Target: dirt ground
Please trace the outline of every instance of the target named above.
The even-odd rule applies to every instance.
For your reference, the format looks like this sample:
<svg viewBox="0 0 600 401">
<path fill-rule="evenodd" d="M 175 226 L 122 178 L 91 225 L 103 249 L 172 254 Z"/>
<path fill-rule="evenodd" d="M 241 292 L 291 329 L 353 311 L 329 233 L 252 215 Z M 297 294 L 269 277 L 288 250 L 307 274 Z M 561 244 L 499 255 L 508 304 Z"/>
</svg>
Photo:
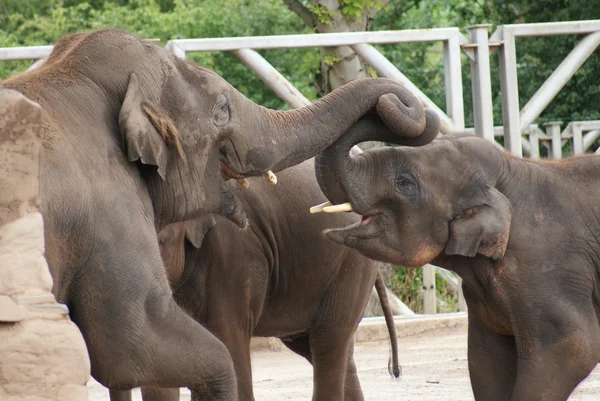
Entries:
<svg viewBox="0 0 600 401">
<path fill-rule="evenodd" d="M 393 379 L 388 375 L 387 367 L 389 344 L 385 342 L 359 343 L 356 347 L 355 358 L 366 400 L 391 401 L 462 401 L 473 400 L 468 377 L 466 354 L 466 328 L 460 327 L 432 331 L 423 335 L 400 338 L 400 357 L 403 373 L 400 380 Z M 307 361 L 286 350 L 254 352 L 252 358 L 256 401 L 310 400 L 312 392 L 312 370 Z M 569 400 L 574 401 L 591 401 L 600 399 L 600 364 L 585 381 L 580 384 Z M 96 382 L 89 382 L 90 401 L 108 401 L 108 391 Z M 187 390 L 182 390 L 181 400 L 190 401 L 190 396 Z M 141 400 L 139 390 L 135 390 L 134 400 Z"/>
</svg>

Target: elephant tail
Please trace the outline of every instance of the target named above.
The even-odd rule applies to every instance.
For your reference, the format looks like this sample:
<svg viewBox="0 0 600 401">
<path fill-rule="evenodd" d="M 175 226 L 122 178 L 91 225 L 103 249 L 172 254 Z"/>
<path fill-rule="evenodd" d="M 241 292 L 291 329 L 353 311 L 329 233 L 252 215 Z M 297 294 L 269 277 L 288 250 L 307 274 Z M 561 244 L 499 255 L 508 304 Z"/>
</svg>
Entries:
<svg viewBox="0 0 600 401">
<path fill-rule="evenodd" d="M 399 365 L 398 348 L 398 339 L 394 322 L 394 318 L 390 306 L 387 295 L 387 290 L 380 270 L 379 269 L 375 283 L 375 288 L 377 292 L 384 315 L 390 337 L 391 347 L 391 357 L 388 363 L 388 369 L 391 375 L 397 378 L 401 375 L 401 369 Z"/>
</svg>

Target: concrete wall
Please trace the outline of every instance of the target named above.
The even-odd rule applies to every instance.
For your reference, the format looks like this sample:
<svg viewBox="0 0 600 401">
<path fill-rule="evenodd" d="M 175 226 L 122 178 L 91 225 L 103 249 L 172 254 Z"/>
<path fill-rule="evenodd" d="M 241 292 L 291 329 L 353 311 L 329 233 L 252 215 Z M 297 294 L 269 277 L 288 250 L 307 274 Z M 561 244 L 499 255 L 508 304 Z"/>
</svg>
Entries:
<svg viewBox="0 0 600 401">
<path fill-rule="evenodd" d="M 39 210 L 39 172 L 41 108 L 18 93 L 0 88 L 0 401 L 74 401 L 87 400 L 86 384 L 90 377 L 90 366 L 84 341 L 78 329 L 70 320 L 66 306 L 57 303 L 52 293 L 52 280 L 44 255 L 44 243 L 43 220 Z"/>
</svg>

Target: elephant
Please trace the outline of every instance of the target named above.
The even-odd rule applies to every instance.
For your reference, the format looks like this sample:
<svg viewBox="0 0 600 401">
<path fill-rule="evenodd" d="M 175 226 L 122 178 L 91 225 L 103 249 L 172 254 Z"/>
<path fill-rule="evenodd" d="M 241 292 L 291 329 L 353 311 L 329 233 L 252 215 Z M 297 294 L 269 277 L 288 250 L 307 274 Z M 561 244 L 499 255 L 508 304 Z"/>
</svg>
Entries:
<svg viewBox="0 0 600 401">
<path fill-rule="evenodd" d="M 391 147 L 369 151 L 357 156 L 349 156 L 347 152 L 353 144 L 382 136 L 389 137 L 384 126 L 360 121 L 316 160 L 319 183 L 332 204 L 349 203 L 346 207 L 363 216 L 361 223 L 346 227 L 329 228 L 324 234 L 334 242 L 345 245 L 369 257 L 406 266 L 417 266 L 430 263 L 456 272 L 463 280 L 462 287 L 468 308 L 468 364 L 472 389 L 476 400 L 497 401 L 565 401 L 574 389 L 593 369 L 600 360 L 600 249 L 599 190 L 600 157 L 592 155 L 554 161 L 523 159 L 504 151 L 483 138 L 463 135 L 446 135 L 420 148 Z M 437 129 L 434 117 L 428 126 Z"/>
<path fill-rule="evenodd" d="M 277 337 L 290 349 L 313 364 L 314 378 L 314 400 L 364 400 L 353 358 L 353 334 L 362 317 L 374 283 L 386 315 L 391 338 L 394 376 L 399 377 L 396 333 L 382 277 L 379 273 L 379 263 L 343 246 L 332 244 L 321 233 L 328 225 L 351 224 L 359 219 L 355 214 L 330 215 L 323 219 L 308 213 L 309 205 L 325 200 L 315 179 L 314 161 L 310 160 L 280 172 L 281 183 L 274 187 L 261 178 L 249 179 L 249 189 L 232 186 L 232 190 L 240 200 L 249 221 L 246 231 L 220 216 L 208 216 L 171 224 L 160 231 L 159 242 L 168 280 L 171 284 L 175 300 L 186 312 L 210 331 L 226 345 L 232 356 L 237 375 L 239 400 L 254 400 L 249 344 L 252 336 Z M 179 400 L 178 391 L 141 388 L 145 400 Z"/>
<path fill-rule="evenodd" d="M 175 304 L 160 255 L 157 232 L 166 225 L 212 213 L 223 215 L 242 228 L 248 222 L 236 197 L 224 183 L 232 177 L 243 180 L 245 176 L 266 174 L 301 162 L 322 151 L 365 114 L 377 112 L 400 135 L 393 110 L 412 116 L 411 136 L 419 136 L 424 126 L 424 114 L 417 100 L 398 83 L 383 78 L 354 81 L 302 109 L 287 111 L 269 110 L 250 101 L 216 73 L 179 58 L 162 47 L 115 28 L 73 34 L 58 41 L 43 66 L 17 75 L 2 82 L 4 87 L 21 93 L 42 107 L 40 189 L 47 259 L 54 283 L 53 293 L 58 301 L 68 306 L 70 316 L 82 333 L 90 356 L 92 377 L 116 393 L 139 386 L 189 387 L 194 399 L 230 400 L 238 398 L 233 363 L 226 346 Z M 394 94 L 392 102 L 378 104 L 382 94 Z"/>
</svg>

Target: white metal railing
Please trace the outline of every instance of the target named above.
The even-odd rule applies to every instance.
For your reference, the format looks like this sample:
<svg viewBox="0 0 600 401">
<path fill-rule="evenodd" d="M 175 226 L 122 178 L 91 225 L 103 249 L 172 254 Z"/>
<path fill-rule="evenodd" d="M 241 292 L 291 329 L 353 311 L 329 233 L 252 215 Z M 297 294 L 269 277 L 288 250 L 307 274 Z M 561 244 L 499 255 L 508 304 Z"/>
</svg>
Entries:
<svg viewBox="0 0 600 401">
<path fill-rule="evenodd" d="M 182 39 L 170 40 L 165 47 L 178 56 L 184 58 L 187 52 L 224 51 L 231 51 L 285 101 L 292 107 L 302 107 L 309 101 L 302 95 L 266 60 L 255 51 L 259 49 L 349 46 L 377 71 L 379 75 L 400 81 L 419 98 L 423 105 L 436 111 L 442 119 L 442 132 L 446 133 L 464 129 L 464 117 L 460 50 L 460 46 L 468 41 L 460 32 L 458 28 L 440 28 L 436 29 L 391 31 L 339 33 L 231 38 L 196 39 Z M 447 114 L 436 105 L 376 49 L 371 45 L 376 44 L 410 43 L 413 42 L 442 42 L 444 46 L 444 57 L 446 89 L 446 104 Z"/>
<path fill-rule="evenodd" d="M 540 114 L 589 56 L 593 53 L 600 43 L 600 20 L 578 21 L 531 24 L 516 24 L 499 26 L 488 41 L 499 47 L 500 75 L 502 93 L 502 104 L 505 147 L 514 154 L 522 155 L 522 133 Z M 559 35 L 572 35 L 583 34 L 587 35 L 562 62 L 522 109 L 519 111 L 516 47 L 515 39 L 519 37 Z M 491 108 L 491 97 L 485 97 L 485 106 Z M 481 127 L 486 131 L 492 128 L 488 123 L 488 127 Z"/>
<path fill-rule="evenodd" d="M 349 46 L 381 76 L 398 80 L 416 95 L 424 106 L 435 110 L 441 116 L 443 133 L 467 131 L 495 142 L 494 137 L 503 136 L 506 148 L 514 154 L 540 157 L 539 145 L 547 147 L 552 158 L 561 158 L 563 146 L 571 139 L 573 153 L 582 154 L 600 135 L 600 121 L 572 122 L 561 132 L 559 122 L 545 124 L 545 133 L 532 123 L 600 43 L 600 20 L 506 25 L 499 26 L 492 35 L 488 36 L 489 25 L 475 25 L 468 28 L 468 39 L 456 28 L 444 28 L 413 30 L 270 36 L 254 37 L 191 39 L 170 40 L 165 47 L 179 57 L 185 58 L 187 52 L 230 51 L 253 71 L 291 107 L 298 108 L 311 103 L 265 59 L 256 50 L 263 49 L 341 46 Z M 515 38 L 529 36 L 563 35 L 567 34 L 587 34 L 523 108 L 519 111 L 516 50 Z M 377 44 L 398 44 L 412 42 L 443 42 L 444 51 L 446 113 L 439 108 L 372 45 Z M 503 127 L 493 127 L 491 77 L 489 57 L 497 48 L 499 54 L 502 95 Z M 463 92 L 460 55 L 463 51 L 470 58 L 473 102 L 474 128 L 464 128 Z M 31 47 L 0 48 L 0 60 L 38 60 L 29 68 L 36 68 L 50 53 L 53 46 L 35 46 Z M 435 313 L 435 274 L 444 271 L 427 264 L 424 269 L 425 313 Z M 451 285 L 460 288 L 460 279 Z M 461 310 L 465 309 L 461 292 Z"/>
</svg>

